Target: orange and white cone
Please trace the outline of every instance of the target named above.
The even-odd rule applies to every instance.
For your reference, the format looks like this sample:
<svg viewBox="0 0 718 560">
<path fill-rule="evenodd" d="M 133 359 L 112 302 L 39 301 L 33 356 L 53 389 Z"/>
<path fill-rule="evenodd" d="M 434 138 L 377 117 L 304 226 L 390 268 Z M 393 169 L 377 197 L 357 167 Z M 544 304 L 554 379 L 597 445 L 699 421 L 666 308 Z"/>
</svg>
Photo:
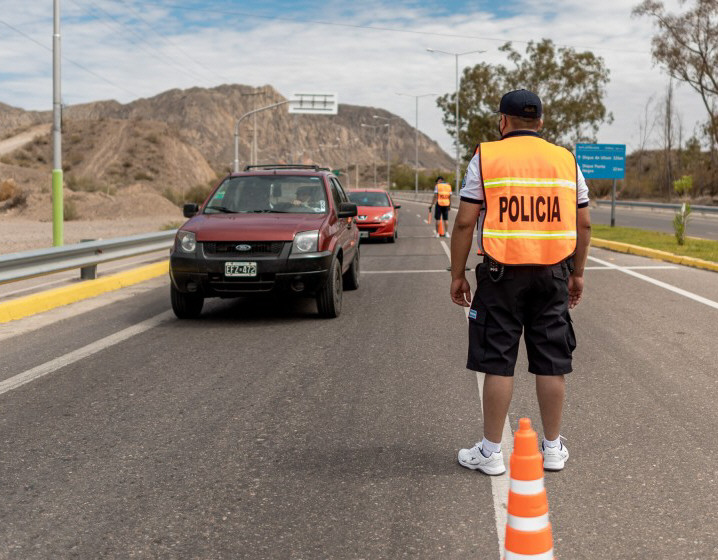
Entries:
<svg viewBox="0 0 718 560">
<path fill-rule="evenodd" d="M 548 517 L 548 503 L 544 482 L 543 459 L 538 447 L 537 433 L 531 428 L 530 418 L 520 418 L 519 428 L 514 437 L 514 446 L 510 461 L 510 488 L 508 500 L 508 514 L 505 539 L 505 551 L 504 560 L 553 560 L 553 544 L 551 528 Z"/>
<path fill-rule="evenodd" d="M 433 208 L 429 207 L 428 214 L 428 218 L 426 222 L 428 224 L 432 223 L 431 222 L 432 216 L 432 209 Z"/>
<path fill-rule="evenodd" d="M 441 237 L 444 237 L 446 232 L 444 225 L 444 221 L 443 218 L 440 218 L 438 224 L 438 232 Z"/>
</svg>

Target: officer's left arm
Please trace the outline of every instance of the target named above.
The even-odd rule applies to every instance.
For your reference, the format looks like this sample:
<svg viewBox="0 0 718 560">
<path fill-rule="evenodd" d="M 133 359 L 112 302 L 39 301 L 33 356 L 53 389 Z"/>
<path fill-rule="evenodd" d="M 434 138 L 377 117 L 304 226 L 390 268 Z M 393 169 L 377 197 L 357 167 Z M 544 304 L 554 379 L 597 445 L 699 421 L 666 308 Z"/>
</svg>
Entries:
<svg viewBox="0 0 718 560">
<path fill-rule="evenodd" d="M 461 200 L 452 233 L 451 244 L 451 269 L 452 281 L 450 291 L 452 301 L 458 305 L 468 307 L 471 300 L 470 286 L 465 276 L 465 267 L 473 241 L 473 235 L 481 207 L 481 203 L 472 203 Z"/>
<path fill-rule="evenodd" d="M 576 251 L 574 257 L 574 268 L 573 272 L 569 278 L 569 306 L 572 310 L 580 301 L 582 296 L 584 282 L 583 277 L 589 249 L 591 236 L 591 229 L 590 210 L 587 206 L 578 209 L 577 218 L 577 242 Z"/>
</svg>

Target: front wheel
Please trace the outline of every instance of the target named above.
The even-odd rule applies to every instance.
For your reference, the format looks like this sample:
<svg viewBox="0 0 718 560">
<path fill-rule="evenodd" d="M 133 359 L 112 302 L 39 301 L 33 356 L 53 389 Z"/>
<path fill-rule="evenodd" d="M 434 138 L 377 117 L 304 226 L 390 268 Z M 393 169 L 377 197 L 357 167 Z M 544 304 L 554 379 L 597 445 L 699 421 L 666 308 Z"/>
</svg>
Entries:
<svg viewBox="0 0 718 560">
<path fill-rule="evenodd" d="M 335 318 L 339 316 L 341 312 L 343 291 L 341 268 L 341 264 L 338 259 L 334 259 L 331 264 L 327 278 L 323 286 L 319 291 L 316 298 L 319 316 L 325 318 Z"/>
<path fill-rule="evenodd" d="M 355 290 L 359 288 L 360 262 L 360 253 L 358 247 L 353 261 L 348 271 L 343 275 L 343 290 Z"/>
<path fill-rule="evenodd" d="M 178 319 L 194 319 L 200 316 L 203 307 L 204 299 L 202 295 L 194 293 L 183 293 L 177 290 L 173 284 L 171 286 L 171 303 L 173 311 Z"/>
</svg>

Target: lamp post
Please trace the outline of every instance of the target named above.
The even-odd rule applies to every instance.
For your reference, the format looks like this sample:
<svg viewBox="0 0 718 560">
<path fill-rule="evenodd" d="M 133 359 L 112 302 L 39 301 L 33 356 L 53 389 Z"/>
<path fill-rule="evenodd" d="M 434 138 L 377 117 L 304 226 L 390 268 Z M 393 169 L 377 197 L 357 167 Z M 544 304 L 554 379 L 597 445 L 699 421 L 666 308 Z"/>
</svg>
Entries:
<svg viewBox="0 0 718 560">
<path fill-rule="evenodd" d="M 53 32 L 53 125 L 52 130 L 53 146 L 52 195 L 53 235 L 53 246 L 60 246 L 64 245 L 63 232 L 64 224 L 63 179 L 61 148 L 62 133 L 61 128 L 61 60 L 60 9 L 59 0 L 53 0 L 53 15 L 54 19 Z"/>
<path fill-rule="evenodd" d="M 417 95 L 412 94 L 400 93 L 397 92 L 397 95 L 415 98 L 415 193 L 418 194 L 418 169 L 419 165 L 418 158 L 418 141 L 419 137 L 418 124 L 418 111 L 419 103 L 418 105 L 419 98 L 437 95 L 436 93 L 429 93 Z"/>
<path fill-rule="evenodd" d="M 385 117 L 377 115 L 373 115 L 373 118 L 387 121 L 385 125 L 381 125 L 387 127 L 387 140 L 386 138 L 387 146 L 387 191 L 391 190 L 390 171 L 390 133 L 391 129 L 390 126 L 392 118 L 390 117 Z"/>
<path fill-rule="evenodd" d="M 376 129 L 380 128 L 383 126 L 387 126 L 385 125 L 371 125 L 363 123 L 361 123 L 361 127 L 365 128 L 369 128 L 373 129 L 376 134 Z M 374 186 L 376 189 L 377 185 L 377 175 L 376 164 L 376 160 L 373 156 L 373 160 L 374 182 Z"/>
<path fill-rule="evenodd" d="M 458 53 L 444 51 L 442 50 L 427 48 L 426 51 L 433 53 L 438 53 L 455 56 L 455 62 L 456 96 L 456 102 L 455 117 L 456 123 L 455 134 L 456 156 L 456 165 L 455 188 L 457 196 L 459 192 L 459 186 L 460 180 L 459 176 L 460 158 L 459 152 L 460 148 L 459 139 L 460 124 L 459 105 L 460 92 L 459 83 L 459 74 L 458 61 L 459 57 L 465 55 L 486 52 L 483 50 L 477 50 Z"/>
<path fill-rule="evenodd" d="M 239 127 L 242 120 L 247 117 L 255 114 L 259 112 L 281 106 L 290 103 L 291 100 L 287 100 L 276 103 L 250 111 L 244 114 L 236 121 L 234 131 L 234 173 L 240 173 L 239 164 Z"/>
</svg>

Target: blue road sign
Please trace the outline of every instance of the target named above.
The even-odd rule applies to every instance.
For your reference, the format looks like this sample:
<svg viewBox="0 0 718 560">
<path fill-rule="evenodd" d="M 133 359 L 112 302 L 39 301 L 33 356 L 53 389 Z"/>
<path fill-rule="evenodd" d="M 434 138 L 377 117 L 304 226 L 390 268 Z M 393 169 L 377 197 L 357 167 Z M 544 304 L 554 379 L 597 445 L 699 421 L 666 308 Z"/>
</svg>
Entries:
<svg viewBox="0 0 718 560">
<path fill-rule="evenodd" d="M 578 143 L 576 146 L 576 156 L 577 162 L 583 174 L 586 179 L 623 179 L 625 175 L 625 160 L 626 146 L 621 144 L 600 144 Z"/>
</svg>

